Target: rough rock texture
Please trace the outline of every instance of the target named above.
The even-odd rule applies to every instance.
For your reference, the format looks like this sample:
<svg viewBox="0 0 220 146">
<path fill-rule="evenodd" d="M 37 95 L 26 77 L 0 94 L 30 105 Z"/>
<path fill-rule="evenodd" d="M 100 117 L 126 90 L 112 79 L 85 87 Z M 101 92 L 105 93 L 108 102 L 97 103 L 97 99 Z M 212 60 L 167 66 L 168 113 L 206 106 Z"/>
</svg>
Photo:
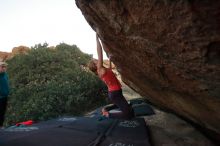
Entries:
<svg viewBox="0 0 220 146">
<path fill-rule="evenodd" d="M 14 56 L 18 54 L 27 54 L 30 49 L 29 47 L 23 46 L 17 46 L 19 47 L 14 47 L 12 50 L 12 56 Z"/>
<path fill-rule="evenodd" d="M 144 118 L 150 133 L 150 141 L 152 145 L 153 146 L 215 146 L 215 144 L 197 129 L 193 127 L 190 123 L 187 122 L 175 115 L 171 113 L 167 112 L 165 112 L 157 108 L 157 107 L 152 106 L 150 107 L 154 110 L 155 114 L 142 116 Z M 116 73 L 117 77 L 121 83 L 122 85 L 123 94 L 127 100 L 140 99 L 142 99 L 140 95 L 125 84 L 121 81 L 121 76 L 117 72 L 117 70 L 113 69 L 114 73 Z"/>
<path fill-rule="evenodd" d="M 8 58 L 10 57 L 11 53 L 5 52 L 1 52 L 0 50 L 0 61 L 4 61 Z"/>
<path fill-rule="evenodd" d="M 99 28 L 99 36 L 109 47 L 109 53 L 114 63 L 117 67 L 123 79 L 127 84 L 149 100 L 150 102 L 159 107 L 173 112 L 187 119 L 203 129 L 206 133 L 218 142 L 220 142 L 220 47 L 220 0 L 124 0 L 76 0 L 76 4 L 80 9 L 88 22 L 93 29 Z"/>
<path fill-rule="evenodd" d="M 20 47 L 15 47 L 11 50 L 13 51 L 9 53 L 10 52 L 1 52 L 0 50 L 0 61 L 4 61 L 13 57 L 16 55 L 21 54 L 27 54 L 30 49 L 31 48 L 29 48 L 25 46 L 18 46 Z"/>
</svg>

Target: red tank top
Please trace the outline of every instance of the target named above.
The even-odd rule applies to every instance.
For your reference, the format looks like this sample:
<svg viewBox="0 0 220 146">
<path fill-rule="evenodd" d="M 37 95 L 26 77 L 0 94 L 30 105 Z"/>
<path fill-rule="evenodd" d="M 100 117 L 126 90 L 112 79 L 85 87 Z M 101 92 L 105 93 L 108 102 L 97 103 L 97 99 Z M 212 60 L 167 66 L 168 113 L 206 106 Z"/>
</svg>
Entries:
<svg viewBox="0 0 220 146">
<path fill-rule="evenodd" d="M 105 83 L 107 85 L 108 89 L 108 91 L 114 91 L 119 90 L 121 89 L 121 85 L 120 83 L 113 72 L 112 71 L 111 69 L 106 69 L 106 71 L 101 78 Z"/>
</svg>

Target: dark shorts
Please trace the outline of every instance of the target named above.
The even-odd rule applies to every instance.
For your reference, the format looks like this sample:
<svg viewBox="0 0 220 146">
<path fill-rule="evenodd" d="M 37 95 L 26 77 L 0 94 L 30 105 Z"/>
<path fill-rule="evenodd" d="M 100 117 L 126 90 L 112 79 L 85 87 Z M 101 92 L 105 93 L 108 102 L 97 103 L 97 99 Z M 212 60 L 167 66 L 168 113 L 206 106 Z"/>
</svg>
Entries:
<svg viewBox="0 0 220 146">
<path fill-rule="evenodd" d="M 130 107 L 122 93 L 122 90 L 118 90 L 116 91 L 109 91 L 108 94 L 110 101 L 115 105 L 121 110 L 121 112 L 115 113 L 109 113 L 109 117 L 111 118 L 126 119 L 130 119 L 134 117 L 134 113 L 131 107 Z"/>
<path fill-rule="evenodd" d="M 7 104 L 7 99 L 5 96 L 4 98 L 0 98 L 0 127 L 3 126 L 4 118 L 6 110 Z"/>
</svg>

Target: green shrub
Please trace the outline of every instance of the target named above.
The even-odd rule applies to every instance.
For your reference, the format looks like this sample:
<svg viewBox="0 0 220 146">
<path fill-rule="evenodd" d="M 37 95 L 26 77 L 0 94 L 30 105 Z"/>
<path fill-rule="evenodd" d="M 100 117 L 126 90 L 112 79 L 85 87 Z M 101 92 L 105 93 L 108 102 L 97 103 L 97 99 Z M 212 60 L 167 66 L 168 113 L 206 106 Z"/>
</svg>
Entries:
<svg viewBox="0 0 220 146">
<path fill-rule="evenodd" d="M 76 46 L 72 46 L 65 44 L 60 44 L 54 49 L 47 48 L 47 45 L 37 45 L 30 50 L 27 54 L 17 55 L 8 61 L 9 66 L 8 71 L 11 89 L 5 123 L 7 125 L 17 122 L 31 119 L 36 121 L 41 120 L 45 120 L 59 116 L 66 115 L 78 115 L 84 113 L 93 108 L 104 103 L 107 92 L 106 85 L 84 67 L 91 58 L 91 55 L 82 53 Z"/>
</svg>

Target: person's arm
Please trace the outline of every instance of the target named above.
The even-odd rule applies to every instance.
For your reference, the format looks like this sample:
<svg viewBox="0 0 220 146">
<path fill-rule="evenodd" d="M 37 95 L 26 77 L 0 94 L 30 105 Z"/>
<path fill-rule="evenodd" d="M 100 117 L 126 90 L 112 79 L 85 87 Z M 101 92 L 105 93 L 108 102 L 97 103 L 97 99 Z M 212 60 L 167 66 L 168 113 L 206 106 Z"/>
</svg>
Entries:
<svg viewBox="0 0 220 146">
<path fill-rule="evenodd" d="M 112 67 L 111 58 L 109 56 L 109 68 L 112 69 Z"/>
<path fill-rule="evenodd" d="M 108 51 L 109 53 L 109 47 L 102 41 L 103 50 L 106 52 L 107 56 L 108 58 L 109 56 Z"/>
<path fill-rule="evenodd" d="M 104 74 L 106 70 L 105 69 L 103 65 L 103 56 L 102 47 L 97 34 L 96 35 L 97 49 L 98 59 L 97 68 L 97 72 L 100 77 Z"/>
<path fill-rule="evenodd" d="M 107 56 L 109 59 L 109 68 L 112 69 L 111 59 L 109 53 L 108 55 L 109 49 L 109 47 L 102 41 L 103 50 L 105 51 Z"/>
<path fill-rule="evenodd" d="M 97 67 L 99 69 L 103 67 L 103 56 L 102 49 L 97 33 L 96 35 L 97 49 L 98 58 L 98 62 Z"/>
</svg>

